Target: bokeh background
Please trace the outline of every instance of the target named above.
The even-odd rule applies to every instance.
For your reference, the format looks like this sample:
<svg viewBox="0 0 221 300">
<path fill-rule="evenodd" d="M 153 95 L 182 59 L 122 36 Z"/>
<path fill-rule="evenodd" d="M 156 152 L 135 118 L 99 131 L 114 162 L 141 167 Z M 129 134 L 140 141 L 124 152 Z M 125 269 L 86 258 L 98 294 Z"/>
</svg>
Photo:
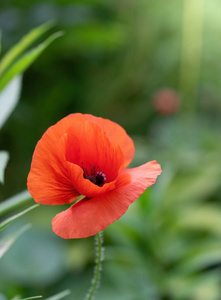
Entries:
<svg viewBox="0 0 221 300">
<path fill-rule="evenodd" d="M 106 250 L 100 290 L 96 294 L 96 300 L 175 300 L 221 300 L 221 126 L 221 20 L 220 16 L 221 4 L 219 0 L 169 0 L 165 1 L 147 0 L 56 0 L 52 1 L 28 0 L 0 0 L 0 22 L 3 54 L 16 43 L 31 29 L 50 20 L 57 22 L 53 31 L 63 30 L 65 34 L 51 44 L 48 48 L 24 74 L 21 100 L 0 133 L 0 148 L 10 152 L 10 160 L 6 170 L 5 184 L 0 186 L 0 201 L 24 190 L 34 147 L 46 129 L 63 117 L 74 112 L 89 113 L 111 119 L 124 127 L 135 142 L 136 152 L 131 166 L 137 166 L 155 158 L 162 166 L 163 172 L 156 184 L 150 188 L 132 205 L 124 216 L 104 231 L 105 246 Z M 41 206 L 9 226 L 5 232 L 11 232 L 28 221 L 33 227 L 21 236 L 0 262 L 0 299 L 9 299 L 18 294 L 24 297 L 39 295 L 46 297 L 68 288 L 72 290 L 72 294 L 65 299 L 83 299 L 90 285 L 94 260 L 93 237 L 82 240 L 64 240 L 54 235 L 51 229 L 51 220 L 56 213 L 63 211 L 64 207 Z"/>
</svg>

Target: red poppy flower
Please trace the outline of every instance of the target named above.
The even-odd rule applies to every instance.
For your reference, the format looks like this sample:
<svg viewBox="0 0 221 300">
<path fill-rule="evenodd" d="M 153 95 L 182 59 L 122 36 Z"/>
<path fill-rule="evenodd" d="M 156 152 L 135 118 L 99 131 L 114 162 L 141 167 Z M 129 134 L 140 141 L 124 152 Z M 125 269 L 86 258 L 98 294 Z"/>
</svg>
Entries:
<svg viewBox="0 0 221 300">
<path fill-rule="evenodd" d="M 36 146 L 33 156 L 30 172 L 28 176 L 28 188 L 30 193 L 37 203 L 53 205 L 70 203 L 77 199 L 81 194 L 85 196 L 76 202 L 69 208 L 55 216 L 52 222 L 53 231 L 59 236 L 63 238 L 84 238 L 93 235 L 102 230 L 122 216 L 128 208 L 145 190 L 149 186 L 155 183 L 157 177 L 161 172 L 161 167 L 155 160 L 133 169 L 126 169 L 133 157 L 134 153 L 134 145 L 132 140 L 121 126 L 109 120 L 86 114 L 75 113 L 64 118 L 46 131 Z"/>
</svg>

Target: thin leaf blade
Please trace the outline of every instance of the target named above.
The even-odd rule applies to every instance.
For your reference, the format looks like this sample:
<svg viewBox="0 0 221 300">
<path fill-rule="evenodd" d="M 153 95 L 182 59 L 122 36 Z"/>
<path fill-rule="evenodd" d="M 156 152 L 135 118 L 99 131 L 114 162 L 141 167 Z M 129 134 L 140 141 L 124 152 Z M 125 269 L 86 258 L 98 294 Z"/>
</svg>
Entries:
<svg viewBox="0 0 221 300">
<path fill-rule="evenodd" d="M 42 298 L 42 297 L 40 294 L 39 296 L 35 296 L 22 299 L 20 300 L 27 300 L 38 299 Z"/>
<path fill-rule="evenodd" d="M 26 203 L 26 202 L 31 200 L 32 198 L 28 190 L 24 190 L 24 191 L 13 196 L 7 199 L 0 203 L 0 215 L 2 215 L 7 212 L 13 209 L 22 204 Z"/>
<path fill-rule="evenodd" d="M 39 204 L 36 204 L 32 206 L 13 216 L 7 219 L 0 223 L 0 230 L 1 230 L 11 223 L 13 221 L 22 216 L 33 209 L 39 206 Z"/>
<path fill-rule="evenodd" d="M 9 249 L 20 236 L 32 226 L 29 224 L 25 225 L 22 228 L 12 235 L 6 237 L 0 241 L 0 260 L 3 256 Z"/>
<path fill-rule="evenodd" d="M 57 32 L 53 34 L 48 38 L 48 39 L 39 45 L 22 56 L 19 60 L 14 63 L 11 67 L 4 75 L 1 80 L 0 85 L 0 91 L 17 75 L 25 71 L 38 57 L 54 40 L 63 35 L 63 32 Z"/>
<path fill-rule="evenodd" d="M 3 58 L 0 65 L 0 76 L 4 73 L 7 68 L 13 63 L 13 61 L 17 59 L 19 55 L 20 55 L 35 41 L 41 36 L 45 33 L 53 26 L 53 22 L 48 22 L 32 30 L 26 35 L 22 38 L 20 42 L 15 45 Z"/>
<path fill-rule="evenodd" d="M 70 294 L 72 292 L 70 290 L 66 290 L 64 291 L 59 293 L 46 299 L 47 300 L 58 300 L 62 299 Z"/>
</svg>

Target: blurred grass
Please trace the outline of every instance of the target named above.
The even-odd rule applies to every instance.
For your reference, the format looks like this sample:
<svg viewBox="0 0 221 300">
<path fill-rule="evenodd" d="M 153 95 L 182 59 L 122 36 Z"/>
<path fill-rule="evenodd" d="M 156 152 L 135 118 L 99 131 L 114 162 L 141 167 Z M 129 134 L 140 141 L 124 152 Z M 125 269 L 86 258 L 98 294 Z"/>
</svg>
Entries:
<svg viewBox="0 0 221 300">
<path fill-rule="evenodd" d="M 3 53 L 19 40 L 29 29 L 53 18 L 57 21 L 57 28 L 65 31 L 65 35 L 47 49 L 24 75 L 23 89 L 20 104 L 0 132 L 0 148 L 10 152 L 10 160 L 6 170 L 5 185 L 1 187 L 0 201 L 25 189 L 32 154 L 36 143 L 46 129 L 67 114 L 79 111 L 109 118 L 121 124 L 135 140 L 136 152 L 132 167 L 156 158 L 162 165 L 163 172 L 156 184 L 145 192 L 129 209 L 126 215 L 105 230 L 106 257 L 101 285 L 96 299 L 167 300 L 220 300 L 220 272 L 221 260 L 220 253 L 221 187 L 220 135 L 221 129 L 220 41 L 221 27 L 220 11 L 221 5 L 217 0 L 206 1 L 202 0 L 170 0 L 165 4 L 159 1 L 91 1 L 57 1 L 50 2 L 9 0 L 1 2 L 0 23 L 3 39 Z M 11 297 L 16 294 L 27 296 L 42 294 L 48 297 L 70 287 L 72 294 L 66 299 L 83 299 L 93 273 L 93 239 L 66 241 L 54 236 L 51 230 L 51 218 L 64 207 L 47 207 L 43 206 L 22 217 L 23 221 L 33 223 L 33 231 L 22 236 L 9 251 L 0 267 L 5 276 L 0 281 L 0 291 Z M 177 92 L 181 99 L 180 111 L 173 110 L 170 115 L 162 115 L 162 108 L 153 103 L 155 93 L 167 87 Z M 40 267 L 32 275 L 29 267 L 34 263 Z M 57 259 L 44 264 L 51 255 Z M 25 266 L 22 273 L 17 270 L 21 266 Z"/>
</svg>

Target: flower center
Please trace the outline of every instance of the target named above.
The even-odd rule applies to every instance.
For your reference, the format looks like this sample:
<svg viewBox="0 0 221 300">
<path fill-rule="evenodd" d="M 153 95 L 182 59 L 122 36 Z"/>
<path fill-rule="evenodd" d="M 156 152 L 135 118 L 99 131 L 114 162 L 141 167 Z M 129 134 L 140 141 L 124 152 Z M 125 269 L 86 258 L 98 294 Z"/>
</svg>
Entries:
<svg viewBox="0 0 221 300">
<path fill-rule="evenodd" d="M 89 171 L 83 167 L 82 168 L 84 171 L 84 178 L 89 180 L 94 184 L 100 186 L 101 186 L 105 183 L 106 179 L 106 175 L 101 171 L 100 171 L 98 167 L 92 166 L 90 164 L 90 171 Z"/>
</svg>

